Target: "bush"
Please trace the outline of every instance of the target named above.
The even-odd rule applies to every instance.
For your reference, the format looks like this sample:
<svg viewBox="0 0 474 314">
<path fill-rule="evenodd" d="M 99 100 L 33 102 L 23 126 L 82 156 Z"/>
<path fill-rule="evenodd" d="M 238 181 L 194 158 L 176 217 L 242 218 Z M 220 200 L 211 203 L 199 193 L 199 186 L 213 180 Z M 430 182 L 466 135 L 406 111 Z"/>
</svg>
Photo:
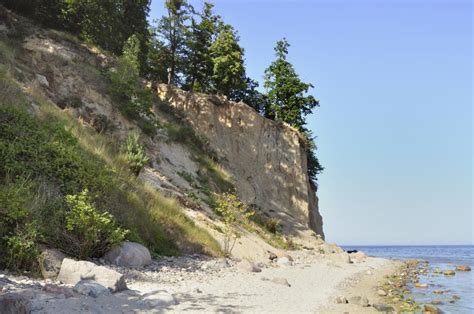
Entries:
<svg viewBox="0 0 474 314">
<path fill-rule="evenodd" d="M 139 135 L 136 133 L 132 133 L 128 135 L 127 140 L 123 149 L 124 151 L 125 158 L 128 164 L 130 169 L 135 176 L 138 176 L 140 172 L 147 163 L 149 159 L 146 154 L 144 147 L 139 143 Z"/>
<path fill-rule="evenodd" d="M 32 269 L 35 263 L 37 254 L 36 241 L 39 236 L 37 229 L 36 223 L 33 219 L 28 204 L 30 200 L 31 186 L 31 182 L 22 179 L 13 182 L 6 178 L 4 184 L 0 186 L 0 250 L 6 254 L 0 254 L 0 263 L 13 270 L 25 270 Z"/>
<path fill-rule="evenodd" d="M 99 212 L 93 204 L 90 196 L 88 190 L 85 190 L 76 195 L 66 195 L 66 201 L 68 208 L 65 213 L 65 230 L 67 231 L 64 235 L 64 244 L 62 250 L 73 256 L 81 259 L 89 257 L 97 257 L 101 256 L 105 253 L 114 245 L 123 241 L 128 231 L 122 229 L 118 227 L 112 215 L 107 212 Z"/>
<path fill-rule="evenodd" d="M 236 241 L 238 237 L 237 234 L 235 225 L 236 225 L 237 220 L 241 220 L 246 221 L 253 215 L 253 212 L 249 212 L 247 206 L 241 202 L 235 194 L 229 193 L 224 193 L 220 195 L 216 194 L 216 205 L 215 209 L 216 213 L 220 215 L 223 220 L 224 226 L 222 230 L 224 234 L 224 246 L 223 250 L 225 256 L 230 256 Z"/>
<path fill-rule="evenodd" d="M 139 70 L 140 66 L 138 58 L 140 52 L 139 41 L 136 35 L 130 37 L 124 45 L 123 54 L 118 60 L 115 68 L 111 69 L 110 73 L 111 89 L 111 93 L 119 103 L 119 108 L 124 115 L 131 119 L 138 120 L 151 116 L 152 94 L 140 84 Z"/>
</svg>

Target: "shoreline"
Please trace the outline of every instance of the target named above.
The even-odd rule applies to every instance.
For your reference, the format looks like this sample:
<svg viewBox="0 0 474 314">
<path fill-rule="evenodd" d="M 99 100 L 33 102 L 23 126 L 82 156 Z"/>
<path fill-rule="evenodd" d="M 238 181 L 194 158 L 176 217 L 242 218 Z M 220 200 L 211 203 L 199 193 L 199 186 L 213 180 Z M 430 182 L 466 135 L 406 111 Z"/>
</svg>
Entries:
<svg viewBox="0 0 474 314">
<path fill-rule="evenodd" d="M 366 297 L 370 304 L 383 301 L 377 295 L 376 288 L 386 275 L 392 274 L 400 263 L 386 259 L 370 257 L 355 258 L 353 263 L 348 263 L 348 253 L 320 254 L 313 252 L 291 251 L 278 262 L 273 262 L 254 264 L 230 259 L 212 259 L 196 257 L 177 257 L 154 261 L 152 266 L 139 270 L 109 267 L 124 273 L 129 290 L 96 298 L 74 295 L 68 297 L 55 295 L 44 291 L 44 281 L 27 279 L 31 286 L 26 294 L 32 301 L 33 313 L 69 313 L 89 311 L 95 313 L 110 313 L 114 312 L 129 313 L 143 313 L 160 311 L 173 313 L 184 312 L 216 312 L 220 311 L 235 312 L 298 312 L 311 313 L 344 312 L 359 313 L 378 312 L 374 307 L 363 307 L 357 304 L 336 304 L 333 298 L 344 293 L 347 299 L 357 295 Z M 25 294 L 24 283 L 10 291 Z M 65 286 L 59 286 L 63 289 L 71 289 Z M 252 264 L 253 269 L 245 267 Z"/>
</svg>

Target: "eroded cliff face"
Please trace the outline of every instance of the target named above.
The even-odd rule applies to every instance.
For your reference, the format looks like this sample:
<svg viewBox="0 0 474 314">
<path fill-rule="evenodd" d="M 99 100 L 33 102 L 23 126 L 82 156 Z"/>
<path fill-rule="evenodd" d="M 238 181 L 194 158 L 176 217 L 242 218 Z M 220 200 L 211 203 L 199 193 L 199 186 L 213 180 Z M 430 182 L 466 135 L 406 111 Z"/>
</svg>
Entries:
<svg viewBox="0 0 474 314">
<path fill-rule="evenodd" d="M 324 238 L 322 218 L 319 212 L 317 196 L 307 174 L 307 156 L 297 131 L 287 125 L 264 118 L 244 103 L 234 103 L 219 97 L 183 91 L 171 86 L 162 84 L 157 87 L 157 94 L 172 106 L 183 112 L 197 133 L 206 137 L 209 141 L 211 148 L 217 152 L 220 157 L 219 163 L 225 167 L 232 175 L 240 198 L 246 203 L 255 205 L 262 210 L 265 215 L 280 219 L 285 233 L 292 235 L 301 239 L 312 238 L 317 234 Z"/>
</svg>

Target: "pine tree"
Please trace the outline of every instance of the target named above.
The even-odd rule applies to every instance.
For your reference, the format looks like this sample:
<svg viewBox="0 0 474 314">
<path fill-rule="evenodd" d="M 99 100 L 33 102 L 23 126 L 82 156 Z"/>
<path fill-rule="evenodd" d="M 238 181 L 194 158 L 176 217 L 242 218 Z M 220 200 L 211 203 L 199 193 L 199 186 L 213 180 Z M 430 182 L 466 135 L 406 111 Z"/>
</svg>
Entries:
<svg viewBox="0 0 474 314">
<path fill-rule="evenodd" d="M 192 6 L 188 4 L 186 0 L 166 0 L 165 4 L 168 16 L 164 16 L 158 21 L 158 25 L 156 29 L 156 34 L 162 41 L 166 50 L 163 52 L 169 55 L 165 58 L 169 61 L 167 84 L 172 84 L 179 85 L 179 80 L 178 73 L 180 73 L 185 63 L 186 49 L 186 39 L 189 31 L 187 23 L 193 10 Z"/>
<path fill-rule="evenodd" d="M 188 89 L 203 92 L 208 92 L 210 89 L 210 81 L 213 69 L 213 61 L 210 54 L 210 48 L 215 38 L 220 17 L 213 14 L 213 4 L 206 2 L 204 4 L 203 12 L 199 14 L 200 22 L 193 15 L 191 25 L 191 30 L 188 37 L 187 44 L 187 58 L 186 79 L 185 88 Z"/>
<path fill-rule="evenodd" d="M 317 175 L 324 169 L 320 164 L 315 152 L 317 148 L 310 130 L 305 127 L 306 123 L 305 119 L 306 115 L 310 114 L 315 107 L 319 106 L 319 102 L 311 95 L 307 95 L 308 90 L 314 86 L 310 84 L 302 82 L 295 70 L 292 64 L 288 62 L 286 57 L 288 53 L 289 44 L 284 37 L 282 40 L 278 41 L 275 50 L 277 59 L 265 70 L 265 80 L 264 85 L 267 90 L 267 103 L 265 103 L 265 116 L 278 121 L 283 121 L 298 129 L 301 133 L 307 154 L 307 159 L 308 175 L 311 181 L 316 187 Z"/>
<path fill-rule="evenodd" d="M 212 83 L 214 91 L 222 95 L 226 95 L 232 100 L 235 92 L 246 88 L 246 81 L 244 61 L 244 50 L 238 43 L 239 39 L 234 29 L 229 25 L 222 25 L 218 36 L 209 49 L 213 64 L 213 68 Z"/>
<path fill-rule="evenodd" d="M 288 53 L 289 44 L 284 37 L 282 40 L 278 41 L 275 50 L 277 59 L 265 70 L 265 79 L 264 86 L 267 90 L 267 95 L 269 103 L 266 110 L 265 115 L 276 120 L 283 121 L 291 125 L 301 131 L 305 131 L 305 116 L 311 113 L 313 108 L 319 106 L 319 102 L 311 95 L 306 95 L 308 91 L 313 85 L 301 81 L 292 64 L 288 62 L 286 57 Z"/>
</svg>

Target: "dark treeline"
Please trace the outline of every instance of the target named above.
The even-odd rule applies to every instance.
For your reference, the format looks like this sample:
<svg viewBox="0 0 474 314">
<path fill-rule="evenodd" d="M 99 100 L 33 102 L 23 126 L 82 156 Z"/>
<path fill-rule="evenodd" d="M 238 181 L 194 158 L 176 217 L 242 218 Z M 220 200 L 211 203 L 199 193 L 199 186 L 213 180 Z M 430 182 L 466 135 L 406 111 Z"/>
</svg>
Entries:
<svg viewBox="0 0 474 314">
<path fill-rule="evenodd" d="M 151 0 L 0 0 L 7 8 L 32 18 L 46 26 L 68 31 L 121 57 L 125 64 L 131 64 L 133 71 L 149 80 L 176 85 L 184 90 L 223 95 L 234 101 L 243 101 L 261 114 L 271 119 L 285 122 L 298 129 L 303 136 L 308 153 L 308 172 L 312 182 L 316 183 L 316 177 L 323 169 L 315 155 L 316 147 L 310 131 L 306 126 L 305 118 L 319 103 L 313 96 L 306 94 L 313 86 L 301 80 L 292 65 L 287 59 L 289 45 L 286 39 L 277 42 L 275 48 L 275 60 L 269 65 L 264 74 L 264 93 L 260 91 L 258 82 L 247 76 L 245 65 L 245 50 L 240 46 L 238 32 L 214 12 L 214 5 L 206 1 L 201 10 L 197 10 L 185 0 L 165 0 L 165 15 L 150 24 L 147 19 Z M 116 88 L 122 92 L 121 97 L 128 97 L 122 93 L 127 85 L 122 83 Z M 140 92 L 134 86 L 129 92 L 136 94 Z M 132 99 L 144 99 L 135 94 Z M 133 81 L 133 75 L 129 79 Z"/>
</svg>

